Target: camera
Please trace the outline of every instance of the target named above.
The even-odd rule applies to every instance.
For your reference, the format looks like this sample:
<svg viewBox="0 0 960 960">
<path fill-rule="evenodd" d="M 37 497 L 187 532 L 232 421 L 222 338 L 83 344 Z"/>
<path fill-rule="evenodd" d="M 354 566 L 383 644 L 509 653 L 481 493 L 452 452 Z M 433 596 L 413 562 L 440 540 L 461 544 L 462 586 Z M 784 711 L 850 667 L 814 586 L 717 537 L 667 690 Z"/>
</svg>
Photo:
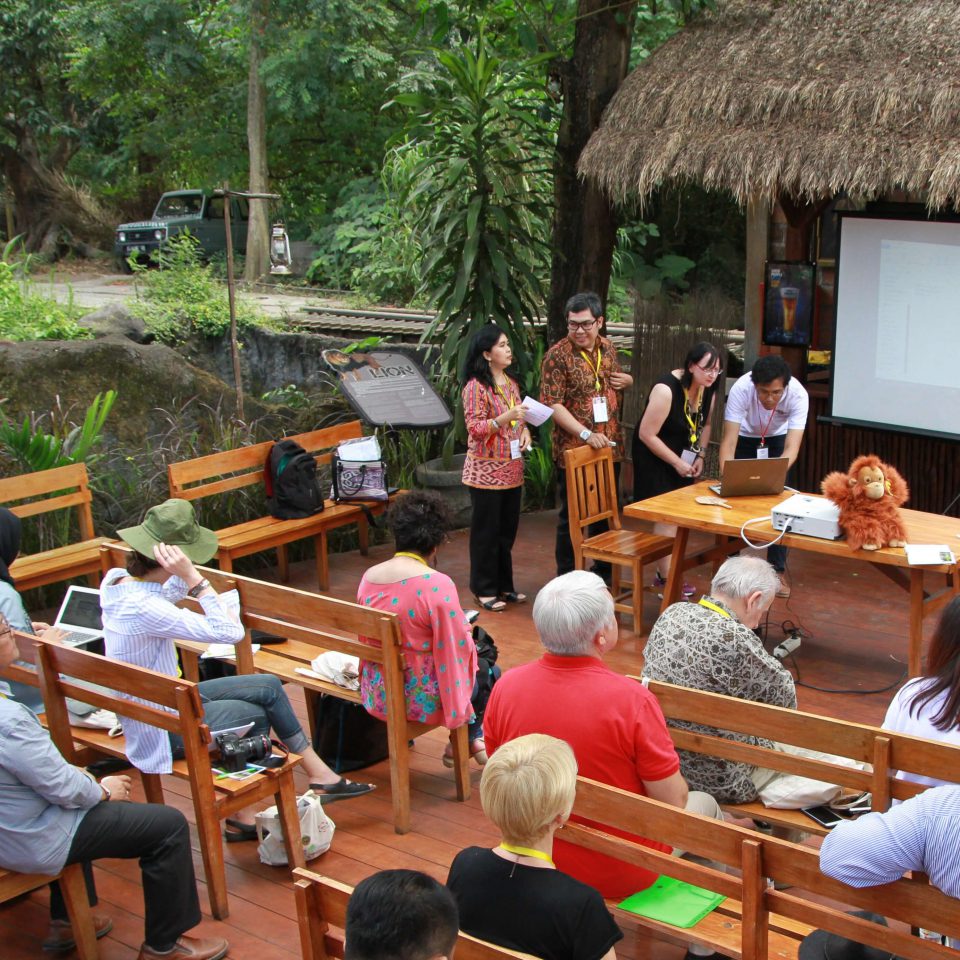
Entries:
<svg viewBox="0 0 960 960">
<path fill-rule="evenodd" d="M 263 735 L 255 735 L 241 738 L 234 733 L 225 733 L 216 735 L 215 740 L 221 756 L 220 766 L 228 772 L 233 773 L 241 771 L 250 763 L 256 763 L 271 755 L 272 747 L 270 739 Z"/>
</svg>

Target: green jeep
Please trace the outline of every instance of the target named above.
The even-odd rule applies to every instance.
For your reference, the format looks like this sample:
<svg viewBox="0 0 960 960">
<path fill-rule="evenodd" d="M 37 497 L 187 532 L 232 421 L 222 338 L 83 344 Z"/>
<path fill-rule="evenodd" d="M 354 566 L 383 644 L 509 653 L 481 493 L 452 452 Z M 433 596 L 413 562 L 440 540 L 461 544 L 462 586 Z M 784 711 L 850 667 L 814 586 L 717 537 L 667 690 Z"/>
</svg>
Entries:
<svg viewBox="0 0 960 960">
<path fill-rule="evenodd" d="M 207 258 L 226 250 L 224 198 L 201 190 L 183 190 L 163 193 L 150 220 L 119 225 L 116 230 L 114 252 L 121 269 L 129 273 L 128 259 L 147 260 L 171 238 L 186 231 L 196 240 L 203 255 Z M 232 239 L 234 250 L 241 253 L 245 251 L 248 225 L 248 204 L 246 198 L 232 197 L 230 210 Z"/>
</svg>

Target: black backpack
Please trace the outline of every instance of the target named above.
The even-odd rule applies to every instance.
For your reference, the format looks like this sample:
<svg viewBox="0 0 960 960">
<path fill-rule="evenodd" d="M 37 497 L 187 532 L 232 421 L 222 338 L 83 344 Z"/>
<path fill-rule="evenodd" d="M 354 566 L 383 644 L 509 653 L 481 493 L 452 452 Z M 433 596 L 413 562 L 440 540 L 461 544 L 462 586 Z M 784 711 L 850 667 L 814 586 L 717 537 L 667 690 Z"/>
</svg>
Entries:
<svg viewBox="0 0 960 960">
<path fill-rule="evenodd" d="M 271 516 L 281 519 L 304 518 L 324 510 L 324 495 L 321 488 L 315 459 L 293 440 L 286 439 L 274 443 L 267 458 L 264 471 L 264 484 L 267 495 L 267 505 Z"/>
</svg>

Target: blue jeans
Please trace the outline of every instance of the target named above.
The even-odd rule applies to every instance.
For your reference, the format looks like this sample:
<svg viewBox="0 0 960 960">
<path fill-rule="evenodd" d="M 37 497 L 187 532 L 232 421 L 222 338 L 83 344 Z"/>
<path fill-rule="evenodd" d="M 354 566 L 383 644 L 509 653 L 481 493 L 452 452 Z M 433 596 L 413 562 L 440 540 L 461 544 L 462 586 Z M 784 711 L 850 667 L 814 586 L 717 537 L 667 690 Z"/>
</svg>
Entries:
<svg viewBox="0 0 960 960">
<path fill-rule="evenodd" d="M 301 753 L 310 745 L 283 689 L 281 681 L 276 676 L 257 674 L 232 676 L 199 682 L 198 688 L 204 707 L 204 721 L 213 733 L 250 723 L 254 725 L 248 735 L 261 734 L 269 737 L 272 728 L 278 738 L 294 753 Z M 170 739 L 175 760 L 184 756 L 182 739 L 171 732 Z"/>
</svg>

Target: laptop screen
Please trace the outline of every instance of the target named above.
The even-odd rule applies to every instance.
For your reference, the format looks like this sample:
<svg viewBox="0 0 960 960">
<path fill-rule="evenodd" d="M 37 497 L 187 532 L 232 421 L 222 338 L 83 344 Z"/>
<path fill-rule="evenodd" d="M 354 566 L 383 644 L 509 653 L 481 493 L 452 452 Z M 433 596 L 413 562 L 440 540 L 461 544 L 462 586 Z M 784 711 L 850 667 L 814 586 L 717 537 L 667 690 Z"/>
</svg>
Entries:
<svg viewBox="0 0 960 960">
<path fill-rule="evenodd" d="M 102 623 L 99 596 L 98 592 L 88 592 L 70 588 L 59 618 L 61 623 L 97 631 L 102 630 Z"/>
</svg>

